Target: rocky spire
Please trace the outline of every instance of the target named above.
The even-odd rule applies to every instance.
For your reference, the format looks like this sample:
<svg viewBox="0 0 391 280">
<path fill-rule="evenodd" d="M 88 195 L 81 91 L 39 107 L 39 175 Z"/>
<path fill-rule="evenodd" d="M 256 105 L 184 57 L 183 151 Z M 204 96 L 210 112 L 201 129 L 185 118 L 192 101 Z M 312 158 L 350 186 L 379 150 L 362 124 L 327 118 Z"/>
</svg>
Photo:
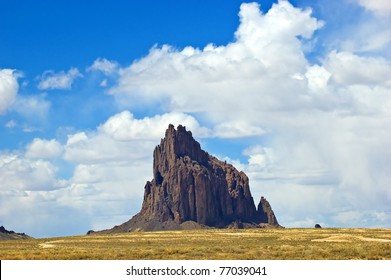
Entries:
<svg viewBox="0 0 391 280">
<path fill-rule="evenodd" d="M 261 223 L 263 223 L 273 227 L 279 227 L 279 225 L 276 217 L 273 210 L 272 209 L 270 203 L 262 196 L 258 205 L 257 211 L 260 218 Z"/>
<path fill-rule="evenodd" d="M 192 133 L 183 126 L 179 125 L 176 130 L 173 125 L 169 125 L 164 138 L 154 150 L 153 155 L 153 179 L 145 184 L 144 197 L 141 211 L 127 222 L 108 231 L 111 232 L 146 230 L 179 229 L 192 222 L 193 226 L 226 227 L 233 223 L 256 226 L 260 223 L 268 223 L 269 219 L 277 224 L 274 214 L 270 217 L 258 208 L 257 212 L 249 187 L 249 180 L 244 172 L 240 172 L 233 166 L 217 159 L 201 149 L 200 144 L 193 138 Z M 266 205 L 261 198 L 261 205 Z"/>
<path fill-rule="evenodd" d="M 165 133 L 165 138 L 161 140 L 160 145 L 156 146 L 156 147 L 153 153 L 153 162 L 154 180 L 160 181 L 161 174 L 167 174 L 171 168 L 174 168 L 178 158 L 184 157 L 186 156 L 197 162 L 202 165 L 207 165 L 209 156 L 206 152 L 202 150 L 200 144 L 193 139 L 191 131 L 186 131 L 186 127 L 179 125 L 176 131 L 174 127 L 171 123 Z"/>
</svg>

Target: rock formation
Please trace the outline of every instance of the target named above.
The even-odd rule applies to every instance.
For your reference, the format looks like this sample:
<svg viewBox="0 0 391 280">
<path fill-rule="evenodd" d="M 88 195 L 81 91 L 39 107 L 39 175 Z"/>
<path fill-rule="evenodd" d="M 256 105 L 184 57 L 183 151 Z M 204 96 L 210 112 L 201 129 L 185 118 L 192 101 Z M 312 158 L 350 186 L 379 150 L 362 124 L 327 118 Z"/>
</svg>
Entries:
<svg viewBox="0 0 391 280">
<path fill-rule="evenodd" d="M 32 238 L 24 233 L 15 233 L 17 232 L 7 230 L 4 226 L 0 226 L 0 240 L 14 240 L 23 239 L 27 239 Z"/>
<path fill-rule="evenodd" d="M 261 222 L 262 225 L 268 227 L 278 227 L 279 225 L 276 217 L 273 211 L 269 202 L 262 196 L 258 205 L 257 211 L 260 218 Z"/>
<path fill-rule="evenodd" d="M 230 164 L 219 160 L 201 149 L 200 144 L 192 137 L 192 133 L 180 125 L 175 129 L 173 125 L 169 125 L 164 138 L 154 150 L 153 155 L 153 179 L 145 184 L 143 205 L 140 212 L 127 222 L 109 230 L 101 231 L 108 233 L 114 232 L 143 231 L 170 229 L 187 229 L 211 227 L 256 227 L 263 226 L 280 227 L 268 201 L 262 197 L 257 210 L 249 188 L 249 180 L 244 172 L 240 172 Z"/>
</svg>

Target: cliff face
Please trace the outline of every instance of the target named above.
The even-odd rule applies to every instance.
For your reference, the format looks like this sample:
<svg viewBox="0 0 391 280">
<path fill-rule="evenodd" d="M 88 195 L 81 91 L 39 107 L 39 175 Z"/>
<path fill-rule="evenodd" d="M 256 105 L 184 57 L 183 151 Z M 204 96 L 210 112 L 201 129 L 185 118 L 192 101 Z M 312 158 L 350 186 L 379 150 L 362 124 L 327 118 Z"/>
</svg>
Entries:
<svg viewBox="0 0 391 280">
<path fill-rule="evenodd" d="M 191 132 L 186 131 L 185 127 L 179 126 L 176 131 L 172 125 L 167 129 L 165 137 L 155 149 L 153 169 L 154 179 L 146 184 L 143 204 L 141 214 L 147 217 L 153 217 L 162 222 L 172 220 L 178 223 L 190 221 L 209 226 L 222 226 L 238 219 L 248 222 L 256 221 L 256 210 L 249 188 L 247 176 L 242 172 L 238 172 L 233 166 L 208 155 L 193 138 Z"/>
<path fill-rule="evenodd" d="M 245 173 L 239 171 L 231 165 L 217 159 L 201 149 L 200 144 L 192 137 L 192 133 L 180 124 L 176 129 L 171 124 L 166 131 L 165 136 L 153 152 L 153 179 L 145 184 L 144 198 L 141 211 L 129 221 L 110 230 L 112 232 L 143 230 L 177 229 L 186 228 L 213 227 L 226 227 L 233 223 L 245 224 L 255 226 L 261 224 L 279 225 L 266 199 L 262 198 L 257 211 L 249 187 L 249 180 Z"/>
</svg>

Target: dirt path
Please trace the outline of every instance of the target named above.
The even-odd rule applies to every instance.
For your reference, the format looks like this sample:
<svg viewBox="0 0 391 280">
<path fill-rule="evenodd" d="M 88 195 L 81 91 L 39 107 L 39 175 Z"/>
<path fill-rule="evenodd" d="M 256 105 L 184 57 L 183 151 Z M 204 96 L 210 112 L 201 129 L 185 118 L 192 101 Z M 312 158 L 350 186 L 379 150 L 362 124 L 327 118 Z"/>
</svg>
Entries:
<svg viewBox="0 0 391 280">
<path fill-rule="evenodd" d="M 317 239 L 310 240 L 313 242 L 353 242 L 357 240 L 357 239 L 362 241 L 373 242 L 391 242 L 391 240 L 389 239 L 385 239 L 371 238 L 359 236 L 343 235 L 333 235 L 325 238 Z"/>
<path fill-rule="evenodd" d="M 52 243 L 57 243 L 65 241 L 63 240 L 56 240 L 54 241 L 49 241 L 44 243 L 40 243 L 39 246 L 43 249 L 53 248 L 57 246 L 56 245 Z"/>
</svg>

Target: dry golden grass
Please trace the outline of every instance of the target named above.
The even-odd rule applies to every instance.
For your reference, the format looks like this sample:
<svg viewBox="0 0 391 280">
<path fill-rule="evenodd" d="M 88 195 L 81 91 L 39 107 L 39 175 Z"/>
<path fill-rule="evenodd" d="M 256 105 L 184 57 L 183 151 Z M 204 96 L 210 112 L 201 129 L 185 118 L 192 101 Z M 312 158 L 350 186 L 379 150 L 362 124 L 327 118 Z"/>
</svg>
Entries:
<svg viewBox="0 0 391 280">
<path fill-rule="evenodd" d="M 94 259 L 197 259 L 275 259 L 279 260 L 290 259 L 318 260 L 322 259 L 333 260 L 362 259 L 391 259 L 391 229 L 248 229 L 240 230 L 215 229 L 211 230 L 142 232 L 107 235 L 95 235 L 23 240 L 0 241 L 0 259 L 59 259 L 63 260 Z"/>
</svg>

